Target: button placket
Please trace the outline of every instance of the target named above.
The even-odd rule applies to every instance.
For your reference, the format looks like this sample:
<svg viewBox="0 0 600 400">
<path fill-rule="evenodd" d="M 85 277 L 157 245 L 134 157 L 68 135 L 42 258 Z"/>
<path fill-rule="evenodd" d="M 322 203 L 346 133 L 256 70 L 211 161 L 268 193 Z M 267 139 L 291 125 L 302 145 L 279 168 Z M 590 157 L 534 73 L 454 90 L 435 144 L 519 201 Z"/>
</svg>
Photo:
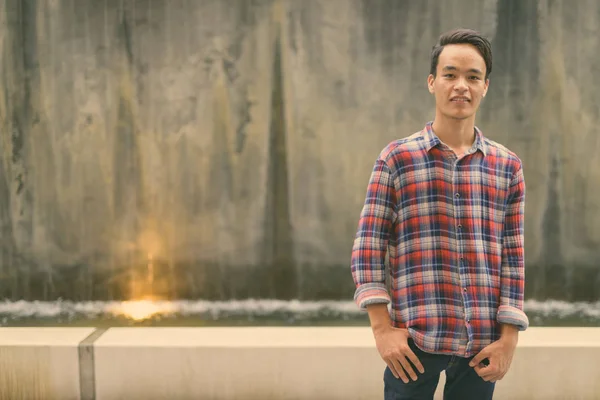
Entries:
<svg viewBox="0 0 600 400">
<path fill-rule="evenodd" d="M 461 195 L 457 184 L 459 179 L 458 174 L 458 165 L 455 161 L 453 165 L 453 180 L 454 200 L 453 204 L 456 229 L 456 240 L 458 256 L 458 270 L 462 292 L 464 311 L 464 315 L 467 331 L 467 333 L 470 329 L 470 316 L 467 307 L 468 290 L 466 286 L 464 277 L 465 259 L 463 254 L 462 231 L 463 226 L 460 222 L 462 217 L 460 213 L 460 201 Z"/>
</svg>

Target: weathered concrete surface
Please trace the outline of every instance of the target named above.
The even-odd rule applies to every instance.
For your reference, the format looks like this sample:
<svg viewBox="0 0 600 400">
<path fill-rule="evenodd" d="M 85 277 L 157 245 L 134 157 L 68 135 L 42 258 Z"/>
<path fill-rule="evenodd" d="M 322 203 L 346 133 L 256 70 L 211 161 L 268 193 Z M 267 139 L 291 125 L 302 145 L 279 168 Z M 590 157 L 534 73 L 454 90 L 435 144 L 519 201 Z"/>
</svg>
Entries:
<svg viewBox="0 0 600 400">
<path fill-rule="evenodd" d="M 98 400 L 141 396 L 148 399 L 158 399 L 177 393 L 183 398 L 199 398 L 215 400 L 244 398 L 249 399 L 373 399 L 382 397 L 382 375 L 385 365 L 377 353 L 370 328 L 202 328 L 198 329 L 112 328 L 96 342 L 96 379 Z M 517 351 L 510 371 L 499 384 L 494 399 L 526 400 L 600 399 L 600 367 L 597 362 L 600 352 L 600 328 L 531 328 L 521 333 Z M 440 379 L 436 399 L 440 399 L 444 379 Z"/>
<path fill-rule="evenodd" d="M 95 398 L 99 400 L 142 398 L 151 400 L 164 398 L 221 400 L 230 399 L 342 399 L 366 399 L 381 398 L 383 389 L 382 374 L 385 367 L 376 350 L 371 330 L 367 327 L 277 328 L 262 327 L 258 328 L 111 328 L 94 341 L 94 363 L 91 374 L 80 373 L 78 350 L 80 343 L 91 334 L 94 328 L 0 328 L 0 399 L 80 399 L 81 379 L 93 378 L 95 385 Z M 527 400 L 600 399 L 600 367 L 597 360 L 600 355 L 600 328 L 531 328 L 520 334 L 519 344 L 510 371 L 497 386 L 495 399 Z M 440 400 L 444 379 L 443 374 L 435 397 Z"/>
<path fill-rule="evenodd" d="M 95 330 L 92 328 L 0 328 L 0 400 L 61 400 L 80 399 L 80 384 L 78 350 L 78 344 Z"/>
<path fill-rule="evenodd" d="M 433 101 L 426 89 L 429 51 L 440 32 L 456 26 L 470 26 L 491 36 L 494 52 L 492 82 L 477 123 L 485 133 L 512 148 L 524 161 L 528 192 L 526 220 L 527 297 L 590 301 L 600 294 L 600 210 L 597 183 L 600 179 L 600 96 L 599 92 L 600 4 L 594 0 L 577 1 L 461 0 L 450 1 L 352 0 L 287 1 L 283 0 L 142 0 L 128 1 L 106 0 L 0 0 L 0 297 L 80 300 L 140 297 L 146 295 L 219 299 L 236 297 L 317 298 L 350 298 L 353 289 L 348 267 L 351 246 L 370 171 L 378 152 L 391 140 L 412 133 L 433 117 Z"/>
</svg>

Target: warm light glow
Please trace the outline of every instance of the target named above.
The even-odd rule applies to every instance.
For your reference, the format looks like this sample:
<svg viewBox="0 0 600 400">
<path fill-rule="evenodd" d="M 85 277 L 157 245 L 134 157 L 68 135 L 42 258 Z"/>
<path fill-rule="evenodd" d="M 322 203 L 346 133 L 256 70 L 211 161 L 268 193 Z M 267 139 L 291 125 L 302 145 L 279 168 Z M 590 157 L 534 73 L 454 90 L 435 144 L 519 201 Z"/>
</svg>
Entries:
<svg viewBox="0 0 600 400">
<path fill-rule="evenodd" d="M 148 300 L 141 300 L 139 301 L 128 301 L 120 303 L 119 307 L 113 311 L 113 313 L 126 316 L 134 320 L 141 320 L 146 319 L 156 314 L 166 314 L 174 312 L 174 305 L 169 302 L 155 302 Z"/>
</svg>

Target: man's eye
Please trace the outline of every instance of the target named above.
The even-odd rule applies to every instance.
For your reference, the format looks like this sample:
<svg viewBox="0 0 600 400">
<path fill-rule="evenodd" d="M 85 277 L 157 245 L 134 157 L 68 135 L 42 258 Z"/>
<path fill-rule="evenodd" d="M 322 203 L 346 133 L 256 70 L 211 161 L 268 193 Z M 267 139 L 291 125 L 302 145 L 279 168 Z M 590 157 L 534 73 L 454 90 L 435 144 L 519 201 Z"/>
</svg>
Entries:
<svg viewBox="0 0 600 400">
<path fill-rule="evenodd" d="M 451 78 L 455 75 L 451 74 L 445 74 L 447 75 L 443 75 L 448 78 Z"/>
<path fill-rule="evenodd" d="M 480 78 L 477 76 L 472 76 L 471 79 L 475 80 L 479 80 Z"/>
</svg>

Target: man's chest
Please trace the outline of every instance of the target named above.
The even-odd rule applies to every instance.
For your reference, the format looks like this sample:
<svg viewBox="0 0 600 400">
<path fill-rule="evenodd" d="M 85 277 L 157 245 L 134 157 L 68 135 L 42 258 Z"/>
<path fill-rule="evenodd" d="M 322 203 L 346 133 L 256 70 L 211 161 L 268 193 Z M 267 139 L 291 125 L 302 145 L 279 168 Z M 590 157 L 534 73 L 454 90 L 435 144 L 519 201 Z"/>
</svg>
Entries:
<svg viewBox="0 0 600 400">
<path fill-rule="evenodd" d="M 404 166 L 398 171 L 397 178 L 397 208 L 400 217 L 423 216 L 441 213 L 451 215 L 458 213 L 470 215 L 474 217 L 501 218 L 507 203 L 512 174 L 508 165 L 486 162 L 477 159 L 456 161 L 432 158 Z"/>
</svg>

